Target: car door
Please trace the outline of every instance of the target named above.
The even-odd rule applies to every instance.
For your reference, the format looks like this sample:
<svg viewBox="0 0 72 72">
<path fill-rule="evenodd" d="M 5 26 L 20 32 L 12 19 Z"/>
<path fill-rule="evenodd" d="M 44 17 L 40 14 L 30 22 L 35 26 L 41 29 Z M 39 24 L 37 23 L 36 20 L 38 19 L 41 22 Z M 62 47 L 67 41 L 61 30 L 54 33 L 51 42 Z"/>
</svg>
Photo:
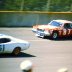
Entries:
<svg viewBox="0 0 72 72">
<path fill-rule="evenodd" d="M 70 34 L 72 37 L 72 22 L 70 25 Z"/>
<path fill-rule="evenodd" d="M 68 36 L 72 35 L 72 24 L 70 23 L 69 22 L 67 29 L 67 34 Z"/>
<path fill-rule="evenodd" d="M 70 23 L 66 23 L 65 25 L 64 23 L 63 35 L 68 36 L 71 34 L 71 30 Z"/>
<path fill-rule="evenodd" d="M 6 38 L 0 38 L 0 53 L 4 52 L 3 53 L 5 52 L 6 44 L 6 43 L 10 41 L 10 39 Z"/>
</svg>

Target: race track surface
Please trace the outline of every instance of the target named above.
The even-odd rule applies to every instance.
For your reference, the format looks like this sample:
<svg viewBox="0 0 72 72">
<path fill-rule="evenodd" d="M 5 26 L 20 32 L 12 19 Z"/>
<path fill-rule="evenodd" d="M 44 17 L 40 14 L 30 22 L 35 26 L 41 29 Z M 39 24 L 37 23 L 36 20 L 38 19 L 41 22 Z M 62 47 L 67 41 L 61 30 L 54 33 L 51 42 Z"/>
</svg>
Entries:
<svg viewBox="0 0 72 72">
<path fill-rule="evenodd" d="M 31 44 L 29 49 L 22 52 L 17 56 L 13 56 L 10 54 L 0 54 L 0 72 L 22 72 L 20 68 L 20 66 L 21 62 L 27 60 L 31 60 L 33 64 L 33 69 L 32 67 L 33 71 L 31 72 L 57 72 L 58 69 L 63 68 L 68 68 L 69 72 L 72 72 L 72 38 L 63 38 L 56 41 L 52 40 L 47 39 L 49 38 L 44 39 L 36 37 L 35 35 L 31 30 L 31 28 L 0 28 L 0 33 L 5 34 L 7 34 L 13 36 L 17 38 L 21 38 L 20 39 L 29 41 L 30 43 Z"/>
</svg>

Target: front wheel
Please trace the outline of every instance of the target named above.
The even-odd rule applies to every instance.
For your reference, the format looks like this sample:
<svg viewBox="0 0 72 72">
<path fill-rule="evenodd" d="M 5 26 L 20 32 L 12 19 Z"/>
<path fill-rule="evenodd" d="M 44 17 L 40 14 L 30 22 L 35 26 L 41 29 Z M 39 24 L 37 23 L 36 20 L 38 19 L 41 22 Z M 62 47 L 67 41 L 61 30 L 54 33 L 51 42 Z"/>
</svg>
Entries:
<svg viewBox="0 0 72 72">
<path fill-rule="evenodd" d="M 51 38 L 55 40 L 58 39 L 58 32 L 53 32 L 51 36 Z"/>
<path fill-rule="evenodd" d="M 18 47 L 16 47 L 13 51 L 12 53 L 15 55 L 18 55 L 20 53 L 21 49 Z"/>
</svg>

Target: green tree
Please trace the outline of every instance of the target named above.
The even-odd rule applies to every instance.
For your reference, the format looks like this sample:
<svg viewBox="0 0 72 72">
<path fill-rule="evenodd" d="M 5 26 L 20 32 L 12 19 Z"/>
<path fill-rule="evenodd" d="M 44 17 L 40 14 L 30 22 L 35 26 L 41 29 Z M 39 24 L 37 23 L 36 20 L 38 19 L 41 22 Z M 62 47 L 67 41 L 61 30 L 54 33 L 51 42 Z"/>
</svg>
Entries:
<svg viewBox="0 0 72 72">
<path fill-rule="evenodd" d="M 19 10 L 23 11 L 21 10 L 26 11 L 49 11 L 54 12 L 55 10 L 55 12 L 59 11 L 59 12 L 63 11 L 67 12 L 68 11 L 72 11 L 72 0 L 0 0 L 0 10 L 16 10 L 21 11 Z"/>
</svg>

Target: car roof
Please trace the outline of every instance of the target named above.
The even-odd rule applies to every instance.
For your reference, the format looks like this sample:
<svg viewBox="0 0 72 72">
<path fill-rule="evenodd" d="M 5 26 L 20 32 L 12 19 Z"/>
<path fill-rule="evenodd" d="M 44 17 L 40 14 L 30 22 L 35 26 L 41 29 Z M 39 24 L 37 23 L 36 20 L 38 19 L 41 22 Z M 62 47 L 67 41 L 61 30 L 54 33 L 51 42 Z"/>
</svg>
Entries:
<svg viewBox="0 0 72 72">
<path fill-rule="evenodd" d="M 72 21 L 66 20 L 52 20 L 54 21 L 62 23 L 72 23 Z"/>
<path fill-rule="evenodd" d="M 4 34 L 0 34 L 0 40 L 2 38 L 6 38 L 10 39 L 14 42 L 24 42 L 24 40 L 18 39 L 14 37 Z M 25 42 L 26 42 L 26 41 L 25 40 Z"/>
</svg>

